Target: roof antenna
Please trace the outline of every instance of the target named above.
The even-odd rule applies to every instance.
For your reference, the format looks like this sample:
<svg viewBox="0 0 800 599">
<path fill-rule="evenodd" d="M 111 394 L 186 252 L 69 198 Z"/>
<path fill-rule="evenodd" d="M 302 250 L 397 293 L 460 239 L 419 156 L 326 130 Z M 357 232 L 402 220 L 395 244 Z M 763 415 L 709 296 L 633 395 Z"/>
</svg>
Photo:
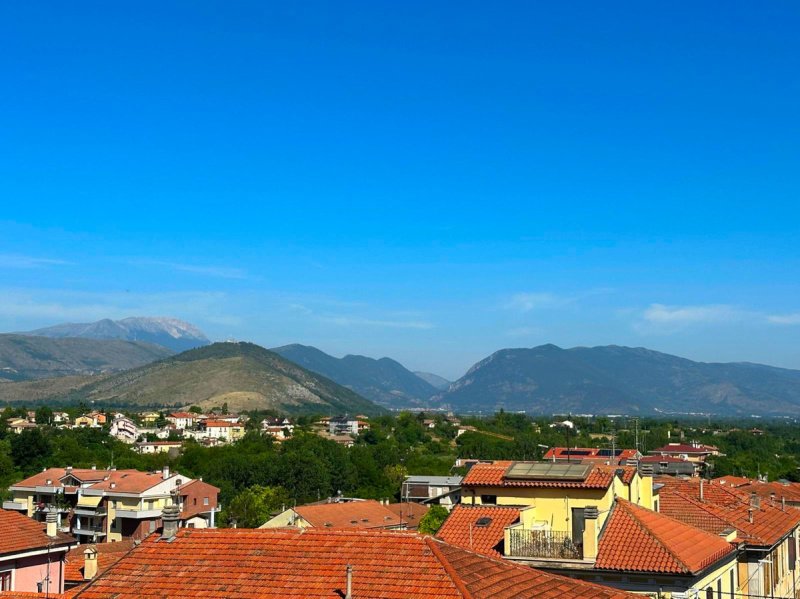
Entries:
<svg viewBox="0 0 800 599">
<path fill-rule="evenodd" d="M 352 565 L 348 564 L 346 567 L 346 590 L 345 599 L 352 599 L 352 578 L 353 570 Z"/>
</svg>

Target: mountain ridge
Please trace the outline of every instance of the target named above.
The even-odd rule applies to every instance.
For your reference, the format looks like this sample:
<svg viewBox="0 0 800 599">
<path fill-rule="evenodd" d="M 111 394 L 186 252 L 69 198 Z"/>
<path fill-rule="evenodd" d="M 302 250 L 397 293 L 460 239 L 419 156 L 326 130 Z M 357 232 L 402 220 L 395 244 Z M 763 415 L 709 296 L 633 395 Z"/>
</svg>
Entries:
<svg viewBox="0 0 800 599">
<path fill-rule="evenodd" d="M 616 345 L 564 349 L 551 344 L 529 348 L 508 348 L 499 350 L 473 365 L 466 374 L 432 400 L 433 404 L 458 410 L 491 410 L 499 408 L 545 413 L 639 413 L 643 414 L 700 412 L 742 414 L 800 414 L 800 371 L 750 363 L 729 363 L 699 362 L 642 347 L 633 348 Z"/>
<path fill-rule="evenodd" d="M 16 333 L 20 335 L 59 338 L 118 339 L 151 343 L 165 347 L 177 353 L 209 344 L 210 340 L 206 336 L 197 326 L 179 319 L 168 317 L 130 317 L 119 320 L 105 319 L 89 323 L 62 323 L 30 331 Z"/>
<path fill-rule="evenodd" d="M 322 375 L 338 383 L 383 406 L 396 408 L 424 406 L 439 390 L 426 381 L 407 369 L 397 361 L 387 357 L 377 359 L 355 354 L 348 354 L 341 358 L 336 358 L 315 347 L 298 344 L 292 344 L 271 349 L 275 352 L 307 369 Z"/>
</svg>

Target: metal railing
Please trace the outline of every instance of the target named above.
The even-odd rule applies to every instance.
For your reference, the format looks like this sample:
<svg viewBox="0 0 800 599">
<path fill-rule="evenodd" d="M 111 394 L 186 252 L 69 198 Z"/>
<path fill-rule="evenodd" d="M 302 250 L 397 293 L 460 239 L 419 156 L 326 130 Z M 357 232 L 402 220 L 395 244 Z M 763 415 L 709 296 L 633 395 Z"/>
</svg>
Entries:
<svg viewBox="0 0 800 599">
<path fill-rule="evenodd" d="M 554 559 L 583 559 L 583 547 L 573 541 L 571 533 L 564 531 L 540 530 L 527 530 L 519 528 L 510 530 L 510 545 L 507 555 L 515 557 L 545 558 Z"/>
</svg>

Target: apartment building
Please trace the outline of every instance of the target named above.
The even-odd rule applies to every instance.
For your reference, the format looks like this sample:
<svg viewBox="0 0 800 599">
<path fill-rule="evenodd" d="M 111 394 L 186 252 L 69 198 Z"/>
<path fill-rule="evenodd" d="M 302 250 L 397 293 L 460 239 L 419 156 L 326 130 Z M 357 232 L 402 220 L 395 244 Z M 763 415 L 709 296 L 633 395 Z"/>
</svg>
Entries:
<svg viewBox="0 0 800 599">
<path fill-rule="evenodd" d="M 214 515 L 218 508 L 217 491 L 215 487 L 189 484 L 200 482 L 170 471 L 166 466 L 161 472 L 142 472 L 135 470 L 120 470 L 74 469 L 69 467 L 48 469 L 9 487 L 14 499 L 3 503 L 4 509 L 16 510 L 29 517 L 41 520 L 48 513 L 55 513 L 61 530 L 67 530 L 84 542 L 114 542 L 129 538 L 142 539 L 161 526 L 161 510 L 172 501 L 171 494 L 196 498 L 195 492 L 202 489 L 203 494 L 201 509 L 191 514 L 191 518 L 203 518 L 207 526 L 214 527 Z M 195 527 L 201 527 L 195 519 Z"/>
</svg>

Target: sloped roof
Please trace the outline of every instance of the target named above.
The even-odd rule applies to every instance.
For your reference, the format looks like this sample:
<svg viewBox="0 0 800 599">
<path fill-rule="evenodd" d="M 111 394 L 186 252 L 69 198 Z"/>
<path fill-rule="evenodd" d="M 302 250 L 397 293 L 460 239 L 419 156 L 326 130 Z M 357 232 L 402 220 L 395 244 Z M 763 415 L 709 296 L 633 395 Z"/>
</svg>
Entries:
<svg viewBox="0 0 800 599">
<path fill-rule="evenodd" d="M 116 470 L 108 472 L 108 478 L 92 485 L 91 490 L 102 490 L 110 492 L 123 493 L 141 493 L 155 486 L 164 480 L 161 472 L 144 472 L 128 469 L 130 470 Z M 175 472 L 171 476 L 180 476 Z"/>
<path fill-rule="evenodd" d="M 528 487 L 561 488 L 606 489 L 611 485 L 616 471 L 622 471 L 622 480 L 627 484 L 631 482 L 636 473 L 636 469 L 631 467 L 610 466 L 595 464 L 583 481 L 546 479 L 508 479 L 504 476 L 509 467 L 516 462 L 508 461 L 496 461 L 492 463 L 477 463 L 469 471 L 462 482 L 462 486 Z"/>
<path fill-rule="evenodd" d="M 414 529 L 418 527 L 420 519 L 427 513 L 430 506 L 414 502 L 403 502 L 399 503 L 391 503 L 384 506 L 394 513 L 400 518 L 407 528 Z"/>
<path fill-rule="evenodd" d="M 767 500 L 761 499 L 759 507 L 752 506 L 748 494 L 736 491 L 731 496 L 735 501 L 729 500 L 721 491 L 729 490 L 719 485 L 705 484 L 703 491 L 704 500 L 700 500 L 690 487 L 666 487 L 660 490 L 660 511 L 682 521 L 698 526 L 710 532 L 719 531 L 718 521 L 723 520 L 728 528 L 736 530 L 738 538 L 747 544 L 762 547 L 772 546 L 789 534 L 800 524 L 800 510 L 788 507 L 785 512 L 779 505 L 774 506 Z M 717 497 L 722 497 L 725 502 L 717 502 Z"/>
<path fill-rule="evenodd" d="M 629 459 L 635 459 L 640 453 L 635 449 L 617 449 L 613 456 L 610 449 L 606 448 L 588 448 L 576 447 L 572 448 L 562 447 L 552 447 L 543 455 L 543 460 L 547 460 L 554 459 L 559 460 L 570 459 L 574 461 L 584 460 L 601 461 L 607 461 L 618 464 Z"/>
<path fill-rule="evenodd" d="M 664 515 L 636 505 L 618 498 L 601 535 L 595 569 L 695 575 L 724 557 L 735 552 L 735 546 L 719 536 L 706 532 Z"/>
<path fill-rule="evenodd" d="M 567 597 L 586 599 L 632 599 L 637 596 L 613 589 L 541 572 L 527 567 L 485 557 L 424 536 L 411 533 L 361 530 L 275 529 L 180 529 L 174 540 L 163 542 L 154 534 L 75 595 L 82 599 L 194 599 L 199 596 L 218 599 L 235 599 L 293 597 L 340 599 L 344 595 L 347 565 L 352 565 L 352 596 L 373 599 L 469 598 L 474 599 L 560 599 Z"/>
<path fill-rule="evenodd" d="M 650 454 L 665 453 L 699 454 L 716 452 L 719 449 L 715 446 L 700 444 L 695 445 L 684 443 L 669 443 L 665 445 L 649 451 Z"/>
<path fill-rule="evenodd" d="M 745 477 L 729 476 L 722 476 L 722 477 L 713 478 L 713 482 L 718 484 L 730 486 L 736 488 L 750 483 L 751 479 Z"/>
<path fill-rule="evenodd" d="M 339 528 L 382 528 L 400 526 L 401 522 L 399 515 L 376 500 L 365 500 L 363 501 L 355 501 L 298 506 L 293 510 L 314 527 Z"/>
<path fill-rule="evenodd" d="M 30 488 L 38 486 L 44 486 L 63 487 L 61 480 L 59 480 L 69 473 L 79 480 L 86 482 L 102 480 L 110 471 L 106 470 L 88 469 L 74 469 L 68 470 L 65 468 L 50 468 L 35 474 L 12 485 L 12 487 L 21 487 Z M 52 481 L 48 484 L 47 480 Z"/>
<path fill-rule="evenodd" d="M 794 503 L 800 502 L 800 484 L 791 482 L 784 483 L 776 481 L 770 482 L 746 481 L 748 483 L 737 485 L 737 489 L 749 493 L 753 492 L 763 498 L 770 499 L 774 493 L 775 500 L 779 503 L 783 497 L 788 501 Z"/>
<path fill-rule="evenodd" d="M 520 516 L 520 509 L 516 507 L 484 506 L 471 506 L 459 503 L 452 511 L 436 535 L 440 539 L 450 544 L 482 554 L 497 558 L 503 557 L 496 548 L 504 540 L 504 528 L 518 521 Z"/>
<path fill-rule="evenodd" d="M 63 547 L 76 543 L 75 539 L 68 535 L 60 533 L 54 538 L 47 536 L 45 523 L 39 522 L 15 511 L 0 510 L 0 555 L 5 555 L 47 548 L 49 546 Z"/>
<path fill-rule="evenodd" d="M 98 574 L 101 574 L 118 561 L 129 551 L 134 547 L 134 543 L 132 539 L 126 539 L 122 541 L 109 543 L 101 543 L 91 546 L 96 549 L 97 553 L 98 569 Z M 80 545 L 70 550 L 66 556 L 64 570 L 64 579 L 68 582 L 84 582 L 85 550 L 91 545 Z"/>
</svg>

